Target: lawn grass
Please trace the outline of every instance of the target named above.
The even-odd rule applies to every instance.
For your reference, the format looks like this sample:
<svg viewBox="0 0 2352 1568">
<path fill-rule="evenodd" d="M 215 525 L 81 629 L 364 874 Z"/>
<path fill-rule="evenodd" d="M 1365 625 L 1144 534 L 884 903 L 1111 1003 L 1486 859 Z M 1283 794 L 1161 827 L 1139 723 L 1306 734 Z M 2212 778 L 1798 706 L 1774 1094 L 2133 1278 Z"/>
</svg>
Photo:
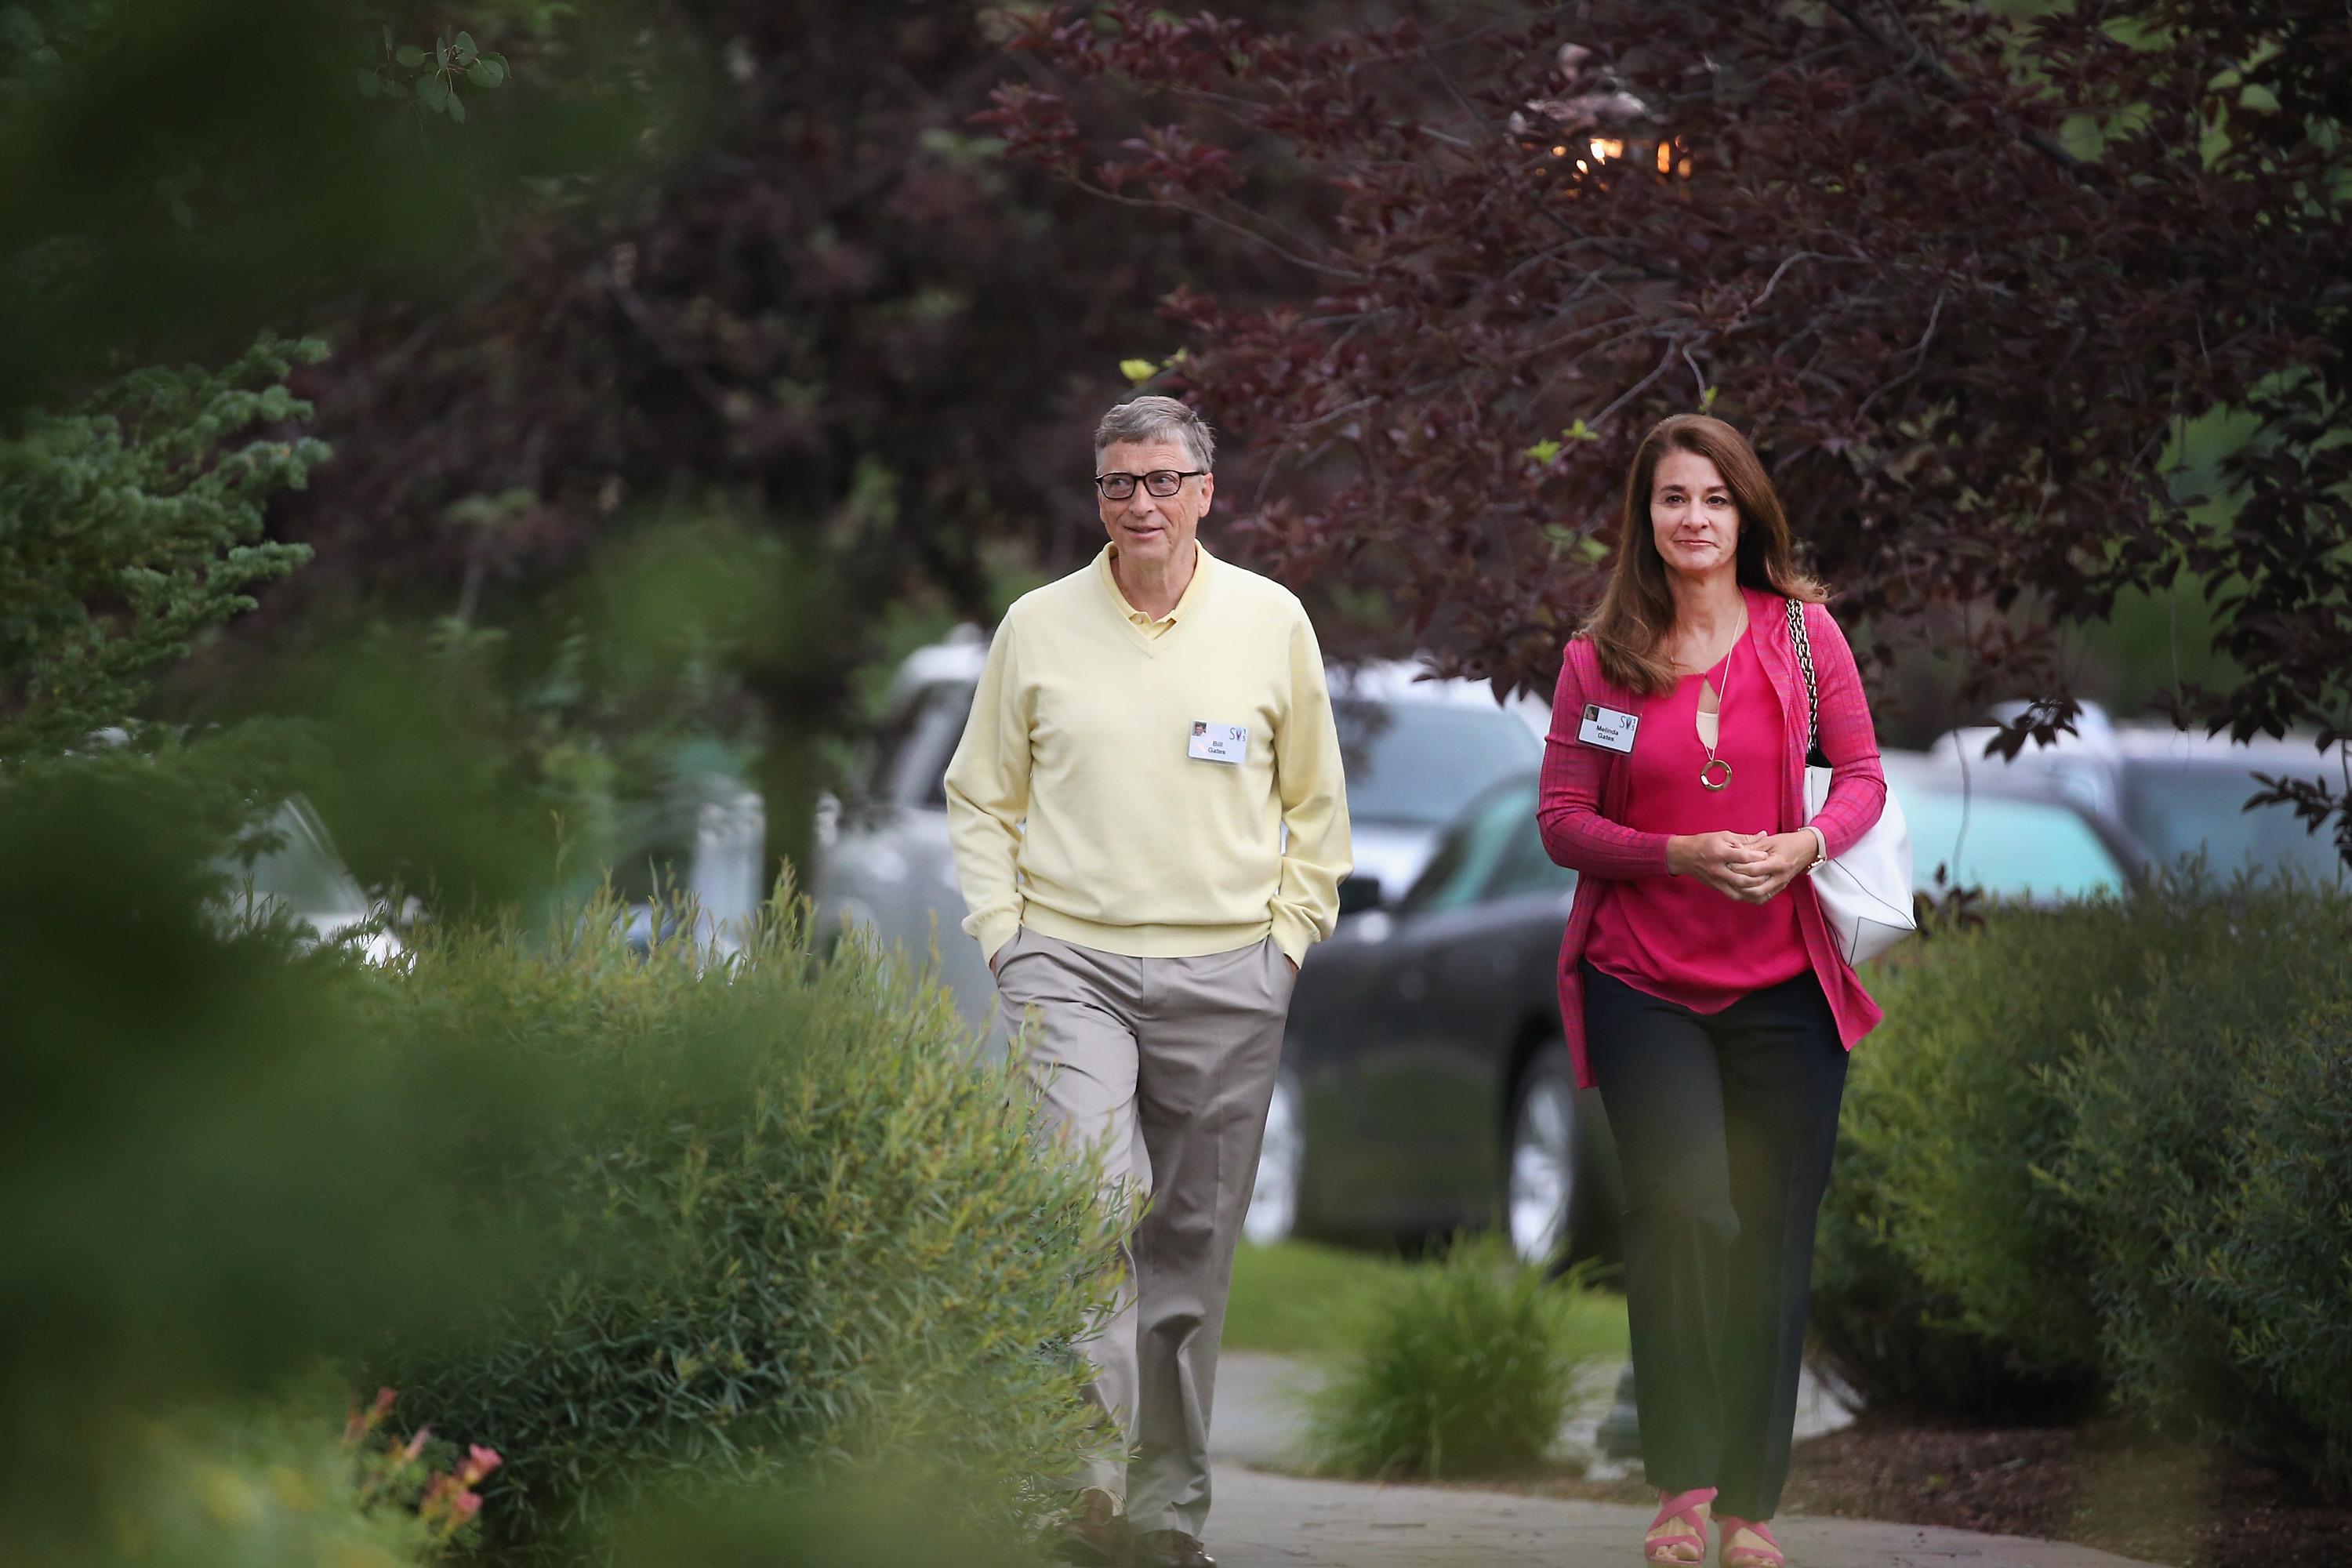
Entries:
<svg viewBox="0 0 2352 1568">
<path fill-rule="evenodd" d="M 1301 1242 L 1288 1242 L 1266 1247 L 1244 1243 L 1236 1256 L 1223 1344 L 1229 1349 L 1322 1358 L 1347 1355 L 1363 1344 L 1383 1304 L 1412 1272 L 1431 1266 L 1395 1256 Z M 1622 1358 L 1626 1354 L 1627 1332 L 1622 1297 L 1612 1290 L 1562 1288 L 1554 1292 L 1564 1346 L 1580 1359 Z"/>
<path fill-rule="evenodd" d="M 1601 1361 L 1622 1361 L 1630 1357 L 1629 1330 L 1624 1298 L 1617 1289 L 1587 1287 L 1557 1289 L 1555 1295 L 1561 1345 L 1566 1352 L 1587 1364 Z"/>
<path fill-rule="evenodd" d="M 1306 1242 L 1287 1242 L 1271 1246 L 1243 1243 L 1236 1256 L 1223 1342 L 1224 1348 L 1309 1356 L 1340 1353 L 1359 1343 L 1379 1308 L 1413 1265 L 1391 1254 L 1349 1250 Z"/>
</svg>

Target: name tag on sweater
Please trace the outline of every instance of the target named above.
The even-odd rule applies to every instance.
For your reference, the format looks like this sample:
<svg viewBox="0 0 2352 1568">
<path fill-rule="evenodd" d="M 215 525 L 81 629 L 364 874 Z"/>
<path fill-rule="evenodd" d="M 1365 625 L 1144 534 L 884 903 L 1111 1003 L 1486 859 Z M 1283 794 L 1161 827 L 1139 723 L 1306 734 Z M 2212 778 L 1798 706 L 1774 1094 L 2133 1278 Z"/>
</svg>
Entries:
<svg viewBox="0 0 2352 1568">
<path fill-rule="evenodd" d="M 1639 721 L 1638 715 L 1589 703 L 1584 708 L 1579 736 L 1580 742 L 1623 754 L 1631 754 Z"/>
<path fill-rule="evenodd" d="M 1192 759 L 1237 765 L 1245 763 L 1248 756 L 1248 728 L 1244 726 L 1193 721 L 1192 726 L 1187 755 Z"/>
</svg>

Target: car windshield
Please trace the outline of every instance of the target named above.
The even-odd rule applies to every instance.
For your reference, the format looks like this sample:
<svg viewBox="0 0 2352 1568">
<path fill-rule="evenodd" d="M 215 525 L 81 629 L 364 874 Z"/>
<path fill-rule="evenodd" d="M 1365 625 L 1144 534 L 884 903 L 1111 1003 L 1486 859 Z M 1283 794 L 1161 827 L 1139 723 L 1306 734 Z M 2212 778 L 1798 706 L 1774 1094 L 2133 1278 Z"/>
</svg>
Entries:
<svg viewBox="0 0 2352 1568">
<path fill-rule="evenodd" d="M 1401 901 L 1400 913 L 1426 913 L 1538 894 L 1557 899 L 1574 890 L 1577 874 L 1554 863 L 1544 845 L 1537 818 L 1538 785 L 1531 776 L 1496 786 L 1448 829 L 1423 873 Z"/>
<path fill-rule="evenodd" d="M 1995 899 L 2063 900 L 2122 889 L 2126 877 L 2114 855 L 2081 815 L 2062 805 L 1980 795 L 1968 800 L 1956 792 L 1898 790 L 1915 855 L 1915 880 L 1920 890 L 1936 892 L 1937 868 L 1946 870 L 1945 887 L 1974 888 Z"/>
<path fill-rule="evenodd" d="M 2214 874 L 2225 877 L 2247 868 L 2267 873 L 2288 871 L 2334 881 L 2347 875 L 2329 833 L 2309 833 L 2292 809 L 2278 805 L 2242 810 L 2245 802 L 2261 788 L 2242 766 L 2190 767 L 2142 765 L 2126 768 L 2123 783 L 2122 813 L 2126 823 L 2163 866 L 2201 853 Z"/>
<path fill-rule="evenodd" d="M 1541 763 L 1542 742 L 1520 719 L 1500 708 L 1341 699 L 1333 705 L 1343 753 L 1349 814 L 1352 819 L 1435 826 L 1451 820 L 1470 800 L 1501 778 L 1531 770 Z"/>
<path fill-rule="evenodd" d="M 320 842 L 294 805 L 281 803 L 266 826 L 279 841 L 277 847 L 254 857 L 249 866 L 225 862 L 234 893 L 241 898 L 248 883 L 257 900 L 280 901 L 288 910 L 300 915 L 337 917 L 345 920 L 365 919 L 370 905 L 363 892 Z"/>
</svg>

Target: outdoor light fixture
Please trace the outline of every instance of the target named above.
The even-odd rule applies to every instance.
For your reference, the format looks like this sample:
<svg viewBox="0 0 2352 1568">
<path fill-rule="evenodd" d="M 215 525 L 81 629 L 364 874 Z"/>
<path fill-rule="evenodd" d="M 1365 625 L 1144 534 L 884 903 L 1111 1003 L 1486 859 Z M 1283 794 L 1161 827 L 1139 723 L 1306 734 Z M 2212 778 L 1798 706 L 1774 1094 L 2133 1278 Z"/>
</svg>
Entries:
<svg viewBox="0 0 2352 1568">
<path fill-rule="evenodd" d="M 1524 144 L 1549 145 L 1550 156 L 1564 163 L 1572 160 L 1577 172 L 1588 174 L 1607 164 L 1652 160 L 1660 177 L 1689 179 L 1694 168 L 1689 150 L 1673 135 L 1630 138 L 1622 128 L 1630 122 L 1651 120 L 1656 110 L 1582 45 L 1562 44 L 1556 52 L 1553 64 L 1570 89 L 1569 96 L 1531 100 L 1508 118 L 1507 130 Z"/>
<path fill-rule="evenodd" d="M 1578 152 L 1585 155 L 1574 157 L 1574 166 L 1579 172 L 1588 173 L 1605 163 L 1643 160 L 1643 142 L 1618 138 L 1594 137 L 1579 149 L 1564 142 L 1550 145 L 1550 157 L 1566 161 Z M 1693 163 L 1687 149 L 1675 138 L 1662 135 L 1654 144 L 1654 166 L 1658 175 L 1684 179 L 1691 178 Z"/>
</svg>

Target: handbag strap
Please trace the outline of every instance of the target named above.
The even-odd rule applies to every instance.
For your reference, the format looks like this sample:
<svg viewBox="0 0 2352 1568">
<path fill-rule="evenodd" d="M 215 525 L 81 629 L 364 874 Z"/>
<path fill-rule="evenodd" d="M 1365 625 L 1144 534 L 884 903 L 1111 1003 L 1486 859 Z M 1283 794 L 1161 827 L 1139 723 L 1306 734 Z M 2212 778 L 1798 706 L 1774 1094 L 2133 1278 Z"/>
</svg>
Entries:
<svg viewBox="0 0 2352 1568">
<path fill-rule="evenodd" d="M 1809 765 L 1816 765 L 1811 760 L 1819 754 L 1819 701 L 1817 679 L 1801 600 L 1791 597 L 1784 600 L 1790 635 L 1796 655 L 1803 675 L 1808 703 L 1808 726 L 1806 752 Z"/>
</svg>

